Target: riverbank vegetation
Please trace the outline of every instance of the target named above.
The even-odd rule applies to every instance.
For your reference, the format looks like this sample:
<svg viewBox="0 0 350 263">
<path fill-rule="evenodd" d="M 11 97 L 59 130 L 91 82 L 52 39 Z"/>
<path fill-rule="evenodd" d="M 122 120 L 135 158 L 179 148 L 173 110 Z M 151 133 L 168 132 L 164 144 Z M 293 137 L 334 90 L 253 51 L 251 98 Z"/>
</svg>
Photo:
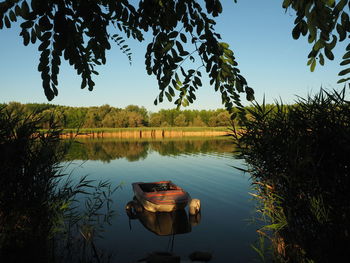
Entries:
<svg viewBox="0 0 350 263">
<path fill-rule="evenodd" d="M 110 182 L 94 182 L 85 177 L 80 178 L 77 182 L 73 182 L 70 177 L 60 164 L 65 153 L 59 138 L 59 131 L 53 122 L 50 123 L 49 130 L 44 134 L 39 132 L 40 118 L 34 114 L 25 116 L 7 112 L 0 107 L 0 262 L 22 262 L 26 261 L 45 262 L 90 262 L 88 258 L 93 258 L 100 262 L 101 254 L 94 245 L 96 235 L 111 218 L 115 212 L 111 209 L 111 196 L 117 188 L 112 188 Z M 77 208 L 78 195 L 80 201 L 86 202 L 82 210 Z"/>
<path fill-rule="evenodd" d="M 328 92 L 321 90 L 319 94 L 305 99 L 299 98 L 295 105 L 286 107 L 281 102 L 272 107 L 256 104 L 254 108 L 249 110 L 250 118 L 244 121 L 244 132 L 236 131 L 234 134 L 239 152 L 248 164 L 248 172 L 252 175 L 255 191 L 253 195 L 258 203 L 257 211 L 261 213 L 261 219 L 265 222 L 265 226 L 258 231 L 260 238 L 259 246 L 254 247 L 263 259 L 267 259 L 266 249 L 262 246 L 267 239 L 272 245 L 273 257 L 275 262 L 331 262 L 341 256 L 348 258 L 350 243 L 350 173 L 350 102 L 345 99 L 345 89 L 340 92 Z"/>
<path fill-rule="evenodd" d="M 31 103 L 23 104 L 16 102 L 9 102 L 11 103 L 1 105 L 9 112 L 16 114 L 28 115 L 35 111 L 37 116 L 41 117 L 40 126 L 44 129 L 48 129 L 50 118 L 54 117 L 57 124 L 60 128 L 69 129 L 75 129 L 79 128 L 92 129 L 92 128 L 106 131 L 111 128 L 160 127 L 165 130 L 168 127 L 226 127 L 231 124 L 229 112 L 223 109 L 211 110 L 187 110 L 163 109 L 155 113 L 149 112 L 145 108 L 134 105 L 129 105 L 123 109 L 105 105 L 97 107 L 72 107 L 48 104 L 43 104 Z"/>
</svg>

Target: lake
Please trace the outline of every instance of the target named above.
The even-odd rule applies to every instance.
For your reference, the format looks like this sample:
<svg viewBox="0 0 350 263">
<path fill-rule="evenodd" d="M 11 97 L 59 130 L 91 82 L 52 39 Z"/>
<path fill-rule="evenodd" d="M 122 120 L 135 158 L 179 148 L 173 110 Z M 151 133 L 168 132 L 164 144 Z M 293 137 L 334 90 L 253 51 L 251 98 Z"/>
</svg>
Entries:
<svg viewBox="0 0 350 263">
<path fill-rule="evenodd" d="M 182 138 L 180 139 L 145 140 L 97 139 L 80 140 L 72 145 L 66 157 L 66 162 L 72 162 L 69 166 L 75 179 L 88 174 L 90 179 L 99 180 L 109 180 L 115 185 L 122 184 L 122 188 L 116 191 L 113 198 L 113 205 L 117 212 L 110 226 L 106 226 L 101 238 L 97 240 L 96 245 L 114 256 L 112 262 L 134 262 L 151 252 L 158 251 L 171 251 L 185 260 L 193 251 L 207 251 L 212 253 L 213 257 L 210 262 L 251 262 L 257 257 L 251 246 L 255 241 L 257 226 L 250 222 L 254 214 L 254 203 L 249 195 L 251 182 L 248 176 L 231 166 L 243 167 L 245 162 L 234 158 L 232 140 L 225 138 Z M 201 199 L 201 215 L 192 222 L 186 213 L 180 213 L 171 216 L 162 214 L 158 216 L 152 213 L 144 214 L 138 219 L 130 220 L 125 211 L 125 206 L 133 197 L 131 183 L 140 181 L 149 182 L 162 180 L 171 180 L 186 190 L 194 198 Z M 172 236 L 168 226 L 172 226 L 171 231 L 176 232 Z"/>
</svg>

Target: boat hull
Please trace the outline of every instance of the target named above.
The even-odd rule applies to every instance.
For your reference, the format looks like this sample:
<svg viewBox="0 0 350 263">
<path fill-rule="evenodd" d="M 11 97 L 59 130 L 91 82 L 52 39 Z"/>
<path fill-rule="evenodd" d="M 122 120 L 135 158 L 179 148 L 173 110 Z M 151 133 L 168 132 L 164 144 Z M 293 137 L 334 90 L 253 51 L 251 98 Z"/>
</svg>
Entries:
<svg viewBox="0 0 350 263">
<path fill-rule="evenodd" d="M 185 208 L 190 198 L 189 194 L 181 188 L 177 186 L 170 181 L 163 181 L 159 182 L 148 183 L 138 182 L 132 184 L 134 193 L 136 198 L 142 205 L 147 211 L 154 212 L 169 212 Z"/>
</svg>

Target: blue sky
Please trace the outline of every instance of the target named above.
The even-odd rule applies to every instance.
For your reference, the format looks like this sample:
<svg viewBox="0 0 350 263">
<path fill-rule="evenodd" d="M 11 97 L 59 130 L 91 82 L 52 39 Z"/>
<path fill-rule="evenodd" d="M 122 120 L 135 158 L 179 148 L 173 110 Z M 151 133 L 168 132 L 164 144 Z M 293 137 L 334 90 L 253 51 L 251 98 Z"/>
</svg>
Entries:
<svg viewBox="0 0 350 263">
<path fill-rule="evenodd" d="M 269 103 L 281 98 L 286 103 L 291 103 L 296 99 L 295 95 L 304 96 L 318 91 L 321 86 L 328 89 L 338 89 L 343 86 L 336 83 L 339 78 L 337 74 L 340 70 L 339 62 L 344 51 L 344 44 L 339 45 L 334 52 L 336 57 L 334 61 L 326 61 L 325 66 L 317 66 L 315 72 L 311 73 L 306 65 L 308 52 L 311 48 L 306 39 L 293 40 L 291 34 L 295 16 L 293 11 L 285 11 L 281 6 L 281 1 L 241 0 L 236 4 L 231 0 L 223 0 L 223 12 L 217 20 L 216 30 L 229 45 L 234 52 L 242 74 L 247 80 L 249 85 L 255 90 L 256 98 L 260 102 L 264 95 Z M 146 75 L 144 60 L 144 54 L 147 43 L 140 43 L 129 39 L 127 44 L 131 47 L 133 63 L 130 67 L 125 55 L 121 53 L 116 45 L 107 53 L 107 64 L 98 68 L 100 75 L 95 78 L 96 86 L 92 92 L 80 89 L 80 79 L 72 68 L 66 62 L 62 63 L 59 78 L 59 96 L 48 103 L 73 106 L 91 106 L 107 104 L 117 107 L 124 107 L 130 104 L 145 106 L 148 110 L 157 111 L 163 108 L 171 108 L 175 107 L 172 103 L 164 102 L 157 106 L 152 104 L 158 93 L 157 83 L 155 77 Z M 36 45 L 23 46 L 18 24 L 0 31 L 0 102 L 18 101 L 22 103 L 33 102 L 48 102 L 42 89 L 40 74 L 37 70 L 39 55 Z M 204 80 L 204 85 L 197 93 L 197 101 L 188 109 L 211 109 L 222 108 L 220 94 L 215 92 L 208 82 Z M 243 103 L 247 104 L 242 96 Z"/>
</svg>

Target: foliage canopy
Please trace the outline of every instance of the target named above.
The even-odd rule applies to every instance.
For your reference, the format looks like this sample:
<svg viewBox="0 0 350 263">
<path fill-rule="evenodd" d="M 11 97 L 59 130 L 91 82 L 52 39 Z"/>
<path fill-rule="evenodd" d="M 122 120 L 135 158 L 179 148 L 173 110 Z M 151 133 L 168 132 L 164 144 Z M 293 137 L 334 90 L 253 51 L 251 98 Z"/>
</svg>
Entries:
<svg viewBox="0 0 350 263">
<path fill-rule="evenodd" d="M 247 84 L 246 80 L 240 73 L 234 56 L 227 43 L 220 42 L 221 37 L 214 29 L 215 22 L 212 18 L 218 16 L 222 11 L 222 6 L 219 0 L 205 0 L 205 7 L 194 0 L 143 0 L 138 2 L 138 7 L 133 1 L 123 0 L 119 1 L 105 0 L 78 1 L 68 0 L 54 0 L 50 1 L 38 0 L 27 1 L 19 0 L 7 0 L 0 3 L 0 28 L 9 27 L 21 17 L 21 34 L 24 45 L 40 42 L 38 49 L 41 54 L 38 69 L 41 74 L 43 89 L 48 100 L 52 100 L 58 93 L 58 75 L 62 57 L 70 63 L 81 77 L 81 89 L 87 86 L 90 91 L 95 85 L 92 76 L 97 73 L 94 67 L 106 63 L 106 50 L 110 50 L 112 41 L 116 42 L 120 49 L 131 60 L 131 50 L 125 42 L 125 38 L 132 38 L 143 42 L 145 32 L 151 31 L 153 36 L 152 41 L 148 44 L 145 56 L 145 61 L 147 73 L 155 75 L 158 81 L 160 92 L 154 103 L 162 102 L 165 95 L 170 102 L 176 96 L 175 104 L 186 106 L 196 99 L 195 92 L 201 85 L 202 67 L 209 74 L 210 84 L 215 86 L 215 90 L 221 92 L 222 101 L 229 110 L 233 107 L 233 103 L 240 105 L 239 93 L 245 92 L 249 100 L 253 99 L 253 90 Z M 184 66 L 188 61 L 194 63 L 188 68 Z"/>
<path fill-rule="evenodd" d="M 254 100 L 254 92 L 240 72 L 234 55 L 228 44 L 221 41 L 221 37 L 215 30 L 215 19 L 222 11 L 221 0 L 206 0 L 202 5 L 195 0 L 145 0 L 135 1 L 91 0 L 87 1 L 59 0 L 6 0 L 0 3 L 0 28 L 9 27 L 20 18 L 21 34 L 24 45 L 39 42 L 38 50 L 41 54 L 38 69 L 41 74 L 43 89 L 48 100 L 52 100 L 58 93 L 58 76 L 62 57 L 70 63 L 81 77 L 81 88 L 94 89 L 93 74 L 97 75 L 96 66 L 106 63 L 106 50 L 111 49 L 111 42 L 115 42 L 131 62 L 131 50 L 124 40 L 130 37 L 140 42 L 144 41 L 144 34 L 149 31 L 154 35 L 146 49 L 145 62 L 147 73 L 156 76 L 159 88 L 159 94 L 154 103 L 162 102 L 165 96 L 170 102 L 176 97 L 174 103 L 178 106 L 187 106 L 196 99 L 195 91 L 202 86 L 201 76 L 204 70 L 208 74 L 210 82 L 221 95 L 223 104 L 230 112 L 234 104 L 241 106 L 239 93 L 246 93 L 248 100 Z M 318 61 L 320 65 L 324 65 L 325 57 L 330 60 L 334 59 L 333 50 L 337 43 L 347 39 L 350 29 L 348 10 L 350 6 L 349 0 L 284 0 L 282 5 L 286 10 L 290 8 L 296 11 L 295 27 L 292 32 L 293 38 L 298 39 L 300 35 L 307 36 L 309 43 L 313 45 L 308 57 L 308 64 L 313 72 Z M 346 67 L 350 62 L 350 43 L 346 48 L 341 65 Z M 339 82 L 349 81 L 350 68 L 347 67 L 338 74 L 343 77 Z"/>
<path fill-rule="evenodd" d="M 324 65 L 325 61 L 325 57 L 330 60 L 334 60 L 334 55 L 332 51 L 338 43 L 344 41 L 349 37 L 350 27 L 349 11 L 350 3 L 348 0 L 324 0 L 320 1 L 316 0 L 283 0 L 283 8 L 287 9 L 290 8 L 296 10 L 296 18 L 294 22 L 295 26 L 292 32 L 293 39 L 297 39 L 301 36 L 308 36 L 308 42 L 313 45 L 308 57 L 307 65 L 309 65 L 312 72 L 315 68 L 318 60 L 319 65 Z M 346 51 L 342 59 L 344 60 L 339 64 L 342 66 L 347 66 L 350 62 L 350 44 L 347 44 Z M 338 81 L 338 83 L 350 80 L 350 77 L 344 77 L 350 73 L 350 69 L 348 66 L 338 74 L 343 78 Z"/>
</svg>

